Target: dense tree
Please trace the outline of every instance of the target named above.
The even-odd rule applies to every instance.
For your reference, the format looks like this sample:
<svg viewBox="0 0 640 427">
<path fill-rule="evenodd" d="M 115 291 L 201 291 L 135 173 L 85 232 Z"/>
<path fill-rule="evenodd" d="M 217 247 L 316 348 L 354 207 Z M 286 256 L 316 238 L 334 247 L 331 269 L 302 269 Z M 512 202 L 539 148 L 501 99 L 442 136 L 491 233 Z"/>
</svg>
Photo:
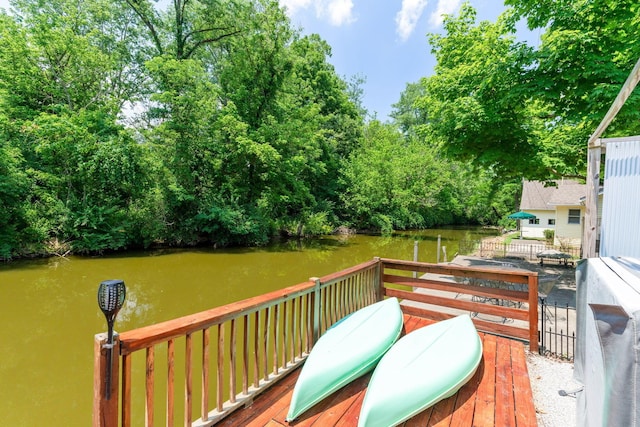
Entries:
<svg viewBox="0 0 640 427">
<path fill-rule="evenodd" d="M 504 178 L 522 176 L 533 179 L 585 176 L 586 139 L 603 117 L 640 54 L 640 47 L 627 41 L 636 38 L 640 29 L 640 11 L 635 1 L 551 1 L 507 0 L 506 4 L 514 6 L 494 23 L 484 22 L 476 23 L 474 10 L 467 4 L 463 5 L 458 17 L 449 16 L 445 21 L 446 35 L 430 35 L 430 43 L 438 61 L 435 74 L 423 80 L 425 95 L 415 103 L 424 115 L 422 130 L 425 139 L 437 139 L 449 155 L 472 159 L 485 168 L 491 167 Z M 637 134 L 640 95 L 634 93 L 609 129 L 609 135 Z M 544 29 L 540 45 L 535 49 L 515 41 L 513 36 L 516 21 L 526 17 L 530 28 Z"/>
<path fill-rule="evenodd" d="M 179 60 L 192 58 L 201 49 L 243 32 L 243 26 L 252 22 L 251 11 L 255 11 L 255 7 L 257 3 L 231 0 L 173 0 L 170 8 L 166 11 L 159 11 L 155 5 L 156 1 L 144 0 L 125 0 L 130 8 L 134 11 L 148 31 L 155 51 L 155 56 L 161 56 L 168 55 L 173 58 Z"/>
<path fill-rule="evenodd" d="M 521 175 L 537 167 L 539 163 L 537 157 L 538 147 L 528 131 L 531 125 L 528 95 L 519 89 L 522 74 L 530 53 L 530 47 L 515 42 L 511 33 L 512 29 L 503 16 L 495 23 L 484 21 L 476 25 L 475 10 L 468 4 L 463 4 L 458 17 L 448 16 L 444 23 L 446 35 L 433 34 L 429 37 L 436 60 L 435 75 L 422 79 L 425 95 L 415 102 L 424 117 L 423 125 L 420 131 L 424 138 L 436 141 L 449 156 L 461 159 L 474 161 L 478 166 L 494 169 L 503 176 Z"/>
<path fill-rule="evenodd" d="M 124 99 L 132 93 L 134 81 L 141 71 L 133 61 L 129 49 L 135 41 L 126 10 L 97 1 L 79 9 L 75 3 L 61 0 L 44 3 L 15 1 L 16 17 L 0 16 L 4 24 L 0 30 L 0 91 L 6 122 L 3 129 L 15 158 L 20 159 L 25 187 L 20 213 L 27 222 L 22 238 L 32 245 L 22 244 L 22 251 L 44 251 L 44 246 L 54 242 L 53 250 L 97 251 L 127 247 L 133 234 L 125 219 L 128 206 L 135 197 L 146 193 L 137 146 L 117 122 L 117 115 Z"/>
<path fill-rule="evenodd" d="M 555 171 L 556 175 L 575 176 L 584 176 L 586 168 L 586 141 L 605 115 L 640 55 L 640 45 L 629 42 L 640 37 L 640 6 L 634 0 L 554 1 L 506 0 L 505 4 L 513 6 L 515 13 L 513 19 L 526 18 L 530 29 L 544 29 L 540 45 L 535 53 L 533 66 L 527 70 L 525 90 L 538 102 L 538 124 L 536 132 L 546 155 L 541 160 L 549 170 Z M 606 132 L 608 136 L 637 135 L 640 131 L 640 94 L 635 90 Z"/>
<path fill-rule="evenodd" d="M 330 63 L 331 47 L 317 35 L 300 36 L 275 0 L 177 0 L 164 12 L 152 1 L 109 2 L 105 0 L 86 0 L 81 7 L 69 0 L 13 0 L 15 15 L 0 15 L 0 253 L 4 259 L 18 254 L 74 251 L 84 254 L 149 245 L 262 244 L 279 232 L 298 235 L 325 233 L 340 224 L 383 231 L 467 222 L 495 223 L 506 208 L 513 187 L 496 185 L 504 176 L 515 175 L 504 160 L 519 160 L 534 147 L 546 147 L 548 160 L 553 150 L 546 117 L 554 111 L 551 103 L 525 98 L 516 82 L 530 75 L 509 63 L 525 64 L 530 52 L 507 37 L 509 20 L 475 27 L 472 10 L 447 21 L 449 36 L 432 38 L 439 61 L 437 75 L 406 88 L 393 114 L 398 126 L 368 120 L 362 101 L 362 77 L 355 76 L 345 83 Z M 567 157 L 559 155 L 543 167 L 567 168 Z M 462 47 L 472 62 L 470 68 L 456 49 Z M 501 152 L 521 150 L 510 159 Z M 517 68 L 516 78 L 503 75 Z M 533 157 L 527 165 L 539 167 Z M 498 57 L 505 63 L 490 63 Z"/>
<path fill-rule="evenodd" d="M 393 109 L 390 115 L 393 119 L 394 123 L 399 126 L 403 133 L 407 135 L 415 135 L 419 128 L 426 123 L 425 110 L 419 107 L 417 103 L 421 98 L 425 96 L 425 87 L 419 82 L 415 83 L 408 83 L 405 89 L 400 95 L 399 101 L 393 105 Z"/>
<path fill-rule="evenodd" d="M 24 241 L 25 232 L 29 225 L 23 207 L 23 199 L 27 192 L 27 181 L 25 175 L 20 166 L 19 153 L 4 142 L 5 133 L 3 132 L 5 118 L 0 113 L 0 258 L 11 258 Z"/>
<path fill-rule="evenodd" d="M 326 212 L 339 197 L 335 179 L 325 179 L 338 173 L 341 159 L 348 153 L 358 135 L 360 117 L 347 95 L 347 87 L 327 62 L 331 50 L 318 36 L 299 38 L 276 2 L 264 1 L 243 9 L 249 18 L 238 33 L 209 44 L 189 57 L 180 59 L 164 54 L 146 63 L 158 91 L 150 97 L 156 104 L 150 112 L 162 122 L 146 134 L 149 141 L 156 141 L 174 182 L 167 196 L 173 213 L 174 237 L 190 243 L 205 238 L 220 243 L 260 243 L 268 239 L 275 229 L 294 229 L 299 233 L 309 219 L 332 216 Z"/>
<path fill-rule="evenodd" d="M 462 179 L 467 169 L 462 165 L 439 158 L 432 148 L 415 138 L 406 139 L 396 126 L 373 120 L 366 127 L 361 146 L 352 155 L 345 167 L 344 179 L 348 181 L 347 190 L 343 196 L 342 201 L 354 226 L 361 228 L 386 231 L 397 229 L 424 228 L 436 225 L 464 222 L 468 217 L 461 191 L 472 182 Z"/>
<path fill-rule="evenodd" d="M 513 6 L 515 13 L 513 19 L 526 18 L 530 29 L 545 29 L 535 56 L 535 66 L 528 71 L 529 91 L 550 106 L 554 118 L 575 124 L 583 122 L 590 127 L 598 125 L 612 103 L 640 55 L 640 46 L 629 41 L 640 37 L 640 6 L 636 0 L 596 0 L 554 1 L 508 0 L 505 4 Z M 614 134 L 622 133 L 638 134 L 640 96 L 636 92 L 627 102 L 611 129 Z"/>
</svg>

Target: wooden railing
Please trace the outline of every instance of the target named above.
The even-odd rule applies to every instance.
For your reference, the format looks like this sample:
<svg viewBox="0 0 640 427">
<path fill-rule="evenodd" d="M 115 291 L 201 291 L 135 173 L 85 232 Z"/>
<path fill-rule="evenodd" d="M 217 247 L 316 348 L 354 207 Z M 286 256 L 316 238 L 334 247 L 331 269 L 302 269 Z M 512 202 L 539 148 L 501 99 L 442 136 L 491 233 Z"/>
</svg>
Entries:
<svg viewBox="0 0 640 427">
<path fill-rule="evenodd" d="M 93 425 L 106 427 L 142 425 L 149 427 L 160 425 L 171 427 L 175 425 L 194 426 L 211 426 L 235 409 L 251 402 L 254 397 L 303 362 L 316 339 L 337 320 L 379 299 L 380 261 L 375 260 L 320 278 L 314 278 L 301 284 L 192 315 L 122 333 L 115 338 L 112 362 L 112 371 L 121 375 L 111 375 L 110 400 L 104 395 L 107 359 L 106 334 L 96 334 L 94 349 L 94 402 Z M 137 402 L 144 410 L 135 414 L 133 402 Z M 194 406 L 199 406 L 199 414 L 193 422 Z M 137 379 L 145 385 L 138 390 L 134 389 Z M 135 355 L 141 358 L 136 366 Z M 165 418 L 156 424 L 158 417 Z"/>
<path fill-rule="evenodd" d="M 122 333 L 115 337 L 109 400 L 105 392 L 107 356 L 106 334 L 97 334 L 94 341 L 94 396 L 93 425 L 103 427 L 143 425 L 150 427 L 157 425 L 211 426 L 235 409 L 250 403 L 253 398 L 303 362 L 317 338 L 342 317 L 387 296 L 395 296 L 402 300 L 403 312 L 440 320 L 462 312 L 473 313 L 477 329 L 530 341 L 530 351 L 537 351 L 537 273 L 459 267 L 375 258 L 370 261 L 336 273 L 263 295 L 188 316 Z M 520 285 L 524 290 L 507 289 L 503 286 L 488 286 L 493 283 Z M 428 273 L 422 278 L 410 278 L 411 272 Z M 481 315 L 493 316 L 497 319 L 483 319 Z M 513 319 L 512 325 L 503 319 Z"/>
<path fill-rule="evenodd" d="M 394 296 L 402 300 L 403 312 L 435 320 L 442 320 L 463 313 L 471 314 L 473 322 L 479 330 L 495 334 L 529 341 L 531 352 L 538 352 L 538 272 L 495 267 L 466 267 L 447 264 L 431 264 L 385 259 L 381 259 L 384 288 L 382 293 L 386 296 Z M 424 273 L 420 277 L 414 278 L 402 275 L 392 270 Z M 398 285 L 406 288 L 398 290 Z"/>
</svg>

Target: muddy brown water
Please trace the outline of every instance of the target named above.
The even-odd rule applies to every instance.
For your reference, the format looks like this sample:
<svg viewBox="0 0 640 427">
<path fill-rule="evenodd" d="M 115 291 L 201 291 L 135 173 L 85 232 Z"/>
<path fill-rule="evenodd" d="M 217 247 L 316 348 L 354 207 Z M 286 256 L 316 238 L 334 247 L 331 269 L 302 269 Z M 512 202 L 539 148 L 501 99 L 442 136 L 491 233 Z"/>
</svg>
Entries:
<svg viewBox="0 0 640 427">
<path fill-rule="evenodd" d="M 294 242 L 253 249 L 207 250 L 203 249 L 150 251 L 99 257 L 73 257 L 11 262 L 0 266 L 0 426 L 28 426 L 44 424 L 50 426 L 87 426 L 91 424 L 93 372 L 93 336 L 106 330 L 105 319 L 97 304 L 97 289 L 100 282 L 109 279 L 123 279 L 127 287 L 126 301 L 116 320 L 115 330 L 123 331 L 197 312 L 302 282 L 313 276 L 322 276 L 371 259 L 375 256 L 412 260 L 415 240 L 419 240 L 419 261 L 436 262 L 438 234 L 451 259 L 456 252 L 459 241 L 481 238 L 491 232 L 478 229 L 438 229 L 415 232 L 407 232 L 385 237 L 361 235 L 323 238 L 302 242 Z"/>
</svg>

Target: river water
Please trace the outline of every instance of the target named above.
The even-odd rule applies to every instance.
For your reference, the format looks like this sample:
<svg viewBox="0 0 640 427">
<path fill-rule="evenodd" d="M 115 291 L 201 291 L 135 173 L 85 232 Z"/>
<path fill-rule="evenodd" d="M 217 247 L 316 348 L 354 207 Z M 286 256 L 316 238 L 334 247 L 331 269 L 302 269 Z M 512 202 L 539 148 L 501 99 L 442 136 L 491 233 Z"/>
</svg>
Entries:
<svg viewBox="0 0 640 427">
<path fill-rule="evenodd" d="M 126 301 L 116 320 L 115 330 L 123 331 L 182 316 L 300 283 L 314 276 L 319 277 L 371 259 L 376 256 L 399 259 L 413 259 L 414 241 L 419 241 L 418 261 L 435 262 L 437 255 L 437 236 L 441 235 L 449 259 L 457 252 L 459 240 L 479 239 L 492 232 L 478 229 L 437 229 L 403 233 L 385 237 L 361 235 L 322 238 L 301 242 L 289 242 L 264 248 L 209 250 L 203 249 L 150 251 L 98 257 L 72 257 L 14 262 L 0 266 L 0 426 L 87 426 L 91 424 L 93 372 L 93 336 L 106 330 L 106 321 L 97 304 L 97 290 L 100 282 L 109 279 L 123 279 L 127 288 Z"/>
</svg>

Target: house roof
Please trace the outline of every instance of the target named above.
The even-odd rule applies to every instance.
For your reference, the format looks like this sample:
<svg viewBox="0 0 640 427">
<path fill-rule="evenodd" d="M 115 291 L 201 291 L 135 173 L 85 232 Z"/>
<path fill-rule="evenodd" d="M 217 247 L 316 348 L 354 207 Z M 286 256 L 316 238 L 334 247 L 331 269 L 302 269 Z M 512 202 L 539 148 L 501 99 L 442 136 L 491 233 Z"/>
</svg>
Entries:
<svg viewBox="0 0 640 427">
<path fill-rule="evenodd" d="M 555 206 L 581 206 L 580 199 L 586 195 L 586 185 L 570 180 L 558 180 L 549 182 L 535 181 L 523 181 L 523 189 L 520 207 L 520 210 L 555 210 Z"/>
</svg>

